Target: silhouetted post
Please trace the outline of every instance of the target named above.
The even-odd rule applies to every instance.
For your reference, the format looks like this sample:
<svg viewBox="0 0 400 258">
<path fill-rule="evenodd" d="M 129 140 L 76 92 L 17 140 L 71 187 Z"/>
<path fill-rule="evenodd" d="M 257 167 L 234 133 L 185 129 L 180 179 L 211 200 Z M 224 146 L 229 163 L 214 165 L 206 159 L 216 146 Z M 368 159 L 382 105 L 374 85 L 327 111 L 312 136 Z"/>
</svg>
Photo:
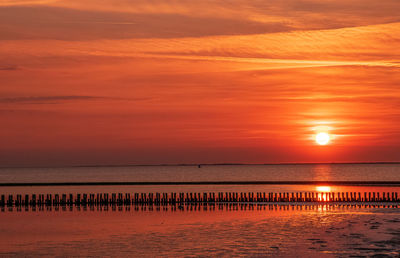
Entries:
<svg viewBox="0 0 400 258">
<path fill-rule="evenodd" d="M 55 193 L 54 198 L 51 203 L 53 203 L 51 204 L 55 206 L 57 201 L 58 194 L 56 194 Z"/>
<path fill-rule="evenodd" d="M 81 194 L 77 194 L 76 201 L 75 199 L 75 204 L 79 206 L 81 203 Z"/>
<path fill-rule="evenodd" d="M 5 195 L 1 195 L 0 205 L 3 206 L 5 206 Z"/>
<path fill-rule="evenodd" d="M 51 194 L 47 194 L 46 197 L 46 201 L 45 201 L 47 206 L 50 206 L 52 203 L 52 195 Z"/>
<path fill-rule="evenodd" d="M 59 195 L 60 194 L 55 194 L 54 201 L 53 199 L 53 204 L 58 205 L 60 204 Z"/>
<path fill-rule="evenodd" d="M 94 203 L 95 197 L 94 199 L 95 195 L 93 194 L 89 194 L 89 203 L 90 205 L 94 205 Z"/>
<path fill-rule="evenodd" d="M 117 201 L 117 205 L 120 205 L 118 206 L 122 205 L 123 201 L 123 197 L 122 193 L 118 193 Z"/>
<path fill-rule="evenodd" d="M 184 201 L 184 193 L 179 193 L 179 203 L 183 203 Z"/>
<path fill-rule="evenodd" d="M 32 206 L 36 206 L 36 194 L 32 194 L 31 203 Z"/>
<path fill-rule="evenodd" d="M 156 200 L 155 202 L 158 206 L 160 204 L 161 200 L 161 194 L 157 192 L 156 195 Z"/>
<path fill-rule="evenodd" d="M 27 206 L 29 205 L 29 196 L 27 193 L 25 196 L 25 200 L 24 205 Z M 2 200 L 3 202 L 4 204 L 4 199 Z M 3 198 L 3 195 L 2 196 Z"/>
<path fill-rule="evenodd" d="M 66 205 L 66 194 L 62 194 L 62 198 L 61 203 L 62 205 Z"/>
<path fill-rule="evenodd" d="M 125 196 L 124 204 L 126 205 L 130 205 L 131 204 L 131 200 L 130 193 L 126 193 Z"/>
<path fill-rule="evenodd" d="M 88 201 L 87 194 L 83 194 L 83 201 L 82 199 L 83 205 L 87 205 L 87 199 Z"/>
<path fill-rule="evenodd" d="M 68 204 L 71 205 L 73 205 L 73 194 L 71 193 L 70 192 L 69 197 Z"/>
<path fill-rule="evenodd" d="M 38 206 L 42 205 L 42 194 L 38 194 L 37 203 Z"/>
<path fill-rule="evenodd" d="M 14 202 L 13 199 L 13 195 L 8 195 L 7 206 L 11 206 L 9 207 L 13 206 Z"/>
</svg>

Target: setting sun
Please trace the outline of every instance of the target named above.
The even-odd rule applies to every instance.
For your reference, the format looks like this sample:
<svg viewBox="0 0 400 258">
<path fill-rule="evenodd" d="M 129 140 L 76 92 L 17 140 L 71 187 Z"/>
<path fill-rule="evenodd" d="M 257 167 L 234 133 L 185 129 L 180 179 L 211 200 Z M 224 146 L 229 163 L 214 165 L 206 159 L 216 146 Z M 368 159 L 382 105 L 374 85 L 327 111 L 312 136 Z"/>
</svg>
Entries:
<svg viewBox="0 0 400 258">
<path fill-rule="evenodd" d="M 315 139 L 318 144 L 321 145 L 325 145 L 329 143 L 330 139 L 331 138 L 329 134 L 324 132 L 321 132 L 317 134 Z"/>
</svg>

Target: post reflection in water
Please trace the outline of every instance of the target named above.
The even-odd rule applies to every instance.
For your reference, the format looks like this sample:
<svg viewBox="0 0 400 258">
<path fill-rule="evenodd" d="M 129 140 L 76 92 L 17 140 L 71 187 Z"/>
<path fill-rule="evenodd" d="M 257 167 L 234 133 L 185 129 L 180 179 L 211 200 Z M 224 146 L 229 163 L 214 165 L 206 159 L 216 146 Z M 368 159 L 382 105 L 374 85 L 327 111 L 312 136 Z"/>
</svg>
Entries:
<svg viewBox="0 0 400 258">
<path fill-rule="evenodd" d="M 172 205 L 150 205 L 146 204 L 142 205 L 123 206 L 117 205 L 84 205 L 80 206 L 70 205 L 44 206 L 20 206 L 0 207 L 0 213 L 15 212 L 48 212 L 52 213 L 57 212 L 118 212 L 169 212 L 202 212 L 225 211 L 299 211 L 306 210 L 313 211 L 340 210 L 364 208 L 399 208 L 399 204 L 379 204 L 375 203 L 371 204 L 331 204 L 327 203 L 315 204 L 277 204 L 241 203 L 221 203 L 217 204 L 194 204 Z M 327 198 L 325 195 L 320 198 Z"/>
</svg>

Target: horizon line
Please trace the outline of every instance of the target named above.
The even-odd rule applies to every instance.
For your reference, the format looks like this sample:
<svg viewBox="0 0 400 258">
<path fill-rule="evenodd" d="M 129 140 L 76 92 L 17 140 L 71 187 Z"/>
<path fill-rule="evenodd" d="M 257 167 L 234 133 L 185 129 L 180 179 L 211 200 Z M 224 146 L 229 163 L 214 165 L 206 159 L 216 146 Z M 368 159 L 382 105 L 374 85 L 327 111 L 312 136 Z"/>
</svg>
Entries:
<svg viewBox="0 0 400 258">
<path fill-rule="evenodd" d="M 314 180 L 310 181 L 129 181 L 125 182 L 121 181 L 102 181 L 80 182 L 33 182 L 27 183 L 25 182 L 4 183 L 0 183 L 0 187 L 23 187 L 30 186 L 28 187 L 43 186 L 112 186 L 123 185 L 127 186 L 150 185 L 154 186 L 159 185 L 312 185 L 319 186 L 317 185 L 340 186 L 365 186 L 388 187 L 400 187 L 400 181 L 329 181 L 323 181 Z"/>
<path fill-rule="evenodd" d="M 0 169 L 26 168 L 74 168 L 97 167 L 145 167 L 168 166 L 247 166 L 262 166 L 285 165 L 342 165 L 361 164 L 359 165 L 366 164 L 400 164 L 400 161 L 378 161 L 374 162 L 289 162 L 267 163 L 228 163 L 230 162 L 224 163 L 175 163 L 167 164 L 169 163 L 151 164 L 119 164 L 111 165 L 113 164 L 87 165 L 75 165 L 49 166 L 0 166 Z"/>
</svg>

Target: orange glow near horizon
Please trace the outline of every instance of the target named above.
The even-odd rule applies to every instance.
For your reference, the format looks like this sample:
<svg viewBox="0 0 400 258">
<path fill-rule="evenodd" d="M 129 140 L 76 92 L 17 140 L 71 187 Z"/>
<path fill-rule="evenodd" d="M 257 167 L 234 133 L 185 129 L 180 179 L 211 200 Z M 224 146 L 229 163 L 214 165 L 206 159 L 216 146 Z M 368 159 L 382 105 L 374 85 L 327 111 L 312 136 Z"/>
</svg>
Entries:
<svg viewBox="0 0 400 258">
<path fill-rule="evenodd" d="M 0 166 L 108 164 L 238 163 L 335 162 L 400 161 L 400 130 L 399 103 L 400 93 L 400 35 L 400 1 L 388 0 L 378 6 L 373 0 L 357 1 L 351 4 L 344 0 L 332 1 L 276 1 L 268 9 L 259 1 L 231 1 L 227 4 L 220 1 L 180 1 L 104 0 L 100 6 L 96 1 L 60 0 L 20 0 L 16 1 L 0 1 L 0 42 L 0 115 L 2 119 L 0 155 Z M 323 136 L 321 141 L 315 142 L 317 135 Z"/>
</svg>

